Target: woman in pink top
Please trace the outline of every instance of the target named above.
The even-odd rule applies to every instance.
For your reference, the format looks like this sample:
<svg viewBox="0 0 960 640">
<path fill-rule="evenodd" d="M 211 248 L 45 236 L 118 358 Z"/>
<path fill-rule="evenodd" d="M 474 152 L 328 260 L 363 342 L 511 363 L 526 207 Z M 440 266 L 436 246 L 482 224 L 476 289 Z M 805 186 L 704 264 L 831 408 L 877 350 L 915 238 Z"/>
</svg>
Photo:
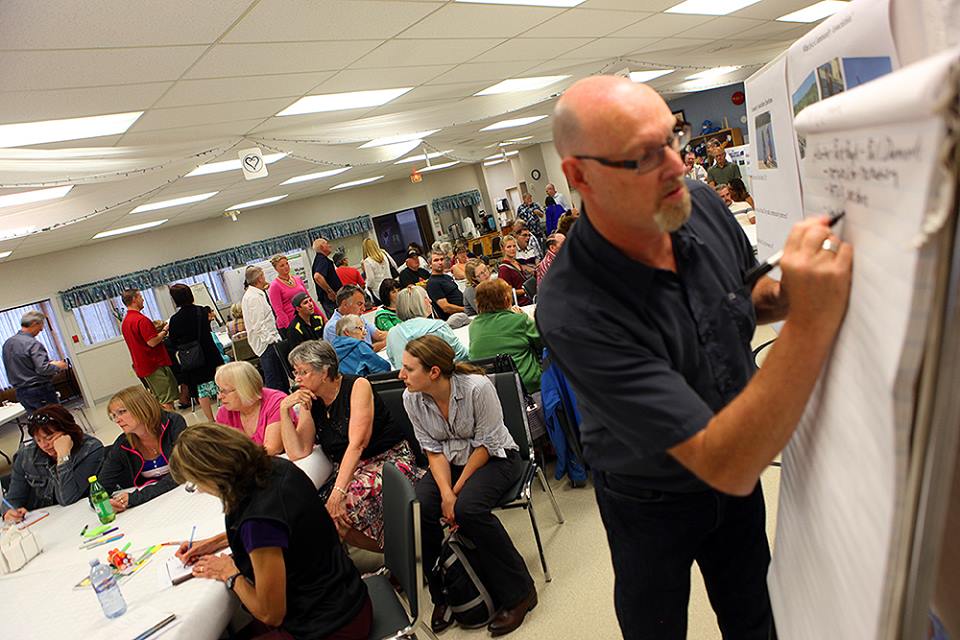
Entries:
<svg viewBox="0 0 960 640">
<path fill-rule="evenodd" d="M 216 422 L 243 432 L 256 443 L 263 446 L 269 455 L 276 455 L 284 452 L 280 430 L 280 402 L 287 396 L 284 392 L 263 387 L 263 380 L 256 368 L 246 361 L 237 361 L 220 366 L 216 371 L 215 380 L 221 405 L 216 416 Z"/>
<path fill-rule="evenodd" d="M 301 292 L 310 295 L 302 279 L 291 274 L 289 262 L 285 256 L 279 254 L 272 257 L 270 261 L 277 273 L 277 277 L 272 282 L 269 287 L 268 294 L 270 302 L 277 319 L 277 327 L 285 338 L 286 330 L 295 317 L 296 313 L 292 303 L 293 297 Z"/>
</svg>

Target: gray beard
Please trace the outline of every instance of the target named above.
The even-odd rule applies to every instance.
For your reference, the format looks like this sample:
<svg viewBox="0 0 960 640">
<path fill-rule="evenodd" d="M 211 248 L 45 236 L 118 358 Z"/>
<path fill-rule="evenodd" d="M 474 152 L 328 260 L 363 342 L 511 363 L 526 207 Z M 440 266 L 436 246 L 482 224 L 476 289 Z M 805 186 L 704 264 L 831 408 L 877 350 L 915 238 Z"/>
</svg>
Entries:
<svg viewBox="0 0 960 640">
<path fill-rule="evenodd" d="M 672 233 L 684 225 L 690 216 L 692 207 L 689 192 L 685 191 L 683 199 L 678 203 L 674 205 L 668 205 L 662 208 L 654 214 L 654 220 L 660 230 L 665 233 Z"/>
</svg>

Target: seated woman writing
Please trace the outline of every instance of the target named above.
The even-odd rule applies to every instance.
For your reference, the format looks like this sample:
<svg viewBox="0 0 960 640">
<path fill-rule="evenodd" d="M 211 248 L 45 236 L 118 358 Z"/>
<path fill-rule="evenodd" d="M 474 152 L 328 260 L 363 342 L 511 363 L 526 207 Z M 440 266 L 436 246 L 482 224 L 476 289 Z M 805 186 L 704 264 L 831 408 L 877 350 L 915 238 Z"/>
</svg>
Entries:
<svg viewBox="0 0 960 640">
<path fill-rule="evenodd" d="M 320 492 L 342 538 L 351 545 L 376 552 L 383 551 L 383 537 L 381 477 L 383 463 L 391 462 L 413 481 L 424 473 L 415 466 L 414 456 L 383 402 L 375 393 L 367 379 L 341 373 L 335 350 L 327 341 L 309 341 L 297 346 L 288 357 L 299 389 L 281 402 L 281 434 L 285 450 L 291 460 L 298 460 L 312 453 L 314 444 L 319 444 L 333 466 L 333 474 Z M 294 424 L 288 412 L 299 404 L 298 423 Z"/>
<path fill-rule="evenodd" d="M 495 637 L 509 633 L 521 625 L 527 612 L 537 605 L 537 592 L 525 564 L 499 520 L 491 513 L 504 493 L 521 477 L 524 467 L 517 445 L 504 424 L 501 406 L 493 385 L 480 369 L 463 363 L 455 364 L 452 350 L 448 344 L 435 336 L 425 336 L 407 343 L 399 376 L 406 385 L 403 401 L 419 442 L 429 461 L 429 473 L 415 486 L 421 513 L 423 567 L 433 567 L 438 557 L 443 536 L 441 520 L 458 528 L 476 547 L 470 557 L 471 563 L 499 609 L 488 629 Z M 431 571 L 428 575 L 430 594 L 435 605 L 430 626 L 438 633 L 451 625 L 451 617 L 439 583 Z"/>
<path fill-rule="evenodd" d="M 222 365 L 216 370 L 215 379 L 221 404 L 216 416 L 216 422 L 243 432 L 256 444 L 263 446 L 269 455 L 276 455 L 283 452 L 283 446 L 280 434 L 280 403 L 288 395 L 281 391 L 265 388 L 260 374 L 250 362 L 239 361 Z"/>
<path fill-rule="evenodd" d="M 186 429 L 185 420 L 180 414 L 164 411 L 153 395 L 141 386 L 131 386 L 115 394 L 107 405 L 108 415 L 122 431 L 105 457 L 98 477 L 103 487 L 110 493 L 126 488 L 132 491 L 117 493 L 110 501 L 116 513 L 140 505 L 176 487 L 176 483 L 169 476 L 169 459 L 178 436 Z"/>
<path fill-rule="evenodd" d="M 70 412 L 59 404 L 45 406 L 34 411 L 27 420 L 27 430 L 33 441 L 23 446 L 14 459 L 9 488 L 4 497 L 11 507 L 5 510 L 3 517 L 7 522 L 20 522 L 28 511 L 56 504 L 67 506 L 86 496 L 89 488 L 88 477 L 97 473 L 104 453 L 103 445 L 97 438 L 83 433 Z"/>
<path fill-rule="evenodd" d="M 206 423 L 189 428 L 176 443 L 170 462 L 171 476 L 178 482 L 222 500 L 226 533 L 181 545 L 176 554 L 185 564 L 191 564 L 194 577 L 223 581 L 259 623 L 248 636 L 266 635 L 269 627 L 280 627 L 269 638 L 367 640 L 372 622 L 372 604 L 358 572 L 344 552 L 334 526 L 310 480 L 294 464 L 281 458 L 269 457 L 262 448 L 237 431 L 218 425 Z M 233 556 L 213 554 L 229 546 Z"/>
</svg>

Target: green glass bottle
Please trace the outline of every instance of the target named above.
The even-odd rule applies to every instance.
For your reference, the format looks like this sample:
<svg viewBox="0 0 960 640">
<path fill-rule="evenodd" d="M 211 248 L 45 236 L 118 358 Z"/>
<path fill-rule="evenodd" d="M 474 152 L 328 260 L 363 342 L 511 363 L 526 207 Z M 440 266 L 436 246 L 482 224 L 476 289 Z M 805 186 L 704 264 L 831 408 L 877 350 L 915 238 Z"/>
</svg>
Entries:
<svg viewBox="0 0 960 640">
<path fill-rule="evenodd" d="M 116 517 L 112 506 L 110 502 L 110 497 L 99 482 L 96 475 L 88 477 L 90 485 L 89 494 L 91 503 L 96 511 L 101 524 L 108 524 L 114 521 Z"/>
</svg>

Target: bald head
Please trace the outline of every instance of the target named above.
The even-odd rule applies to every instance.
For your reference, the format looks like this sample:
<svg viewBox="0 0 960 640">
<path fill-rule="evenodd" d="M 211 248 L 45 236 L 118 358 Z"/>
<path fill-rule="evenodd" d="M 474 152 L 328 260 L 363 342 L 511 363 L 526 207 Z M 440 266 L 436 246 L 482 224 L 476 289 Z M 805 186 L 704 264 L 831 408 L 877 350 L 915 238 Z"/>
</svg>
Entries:
<svg viewBox="0 0 960 640">
<path fill-rule="evenodd" d="M 658 93 L 647 85 L 635 83 L 624 77 L 605 75 L 582 78 L 565 91 L 555 107 L 553 126 L 554 141 L 560 157 L 587 153 L 591 144 L 596 145 L 622 134 L 623 128 L 634 129 L 637 118 L 649 117 L 668 107 Z"/>
</svg>

